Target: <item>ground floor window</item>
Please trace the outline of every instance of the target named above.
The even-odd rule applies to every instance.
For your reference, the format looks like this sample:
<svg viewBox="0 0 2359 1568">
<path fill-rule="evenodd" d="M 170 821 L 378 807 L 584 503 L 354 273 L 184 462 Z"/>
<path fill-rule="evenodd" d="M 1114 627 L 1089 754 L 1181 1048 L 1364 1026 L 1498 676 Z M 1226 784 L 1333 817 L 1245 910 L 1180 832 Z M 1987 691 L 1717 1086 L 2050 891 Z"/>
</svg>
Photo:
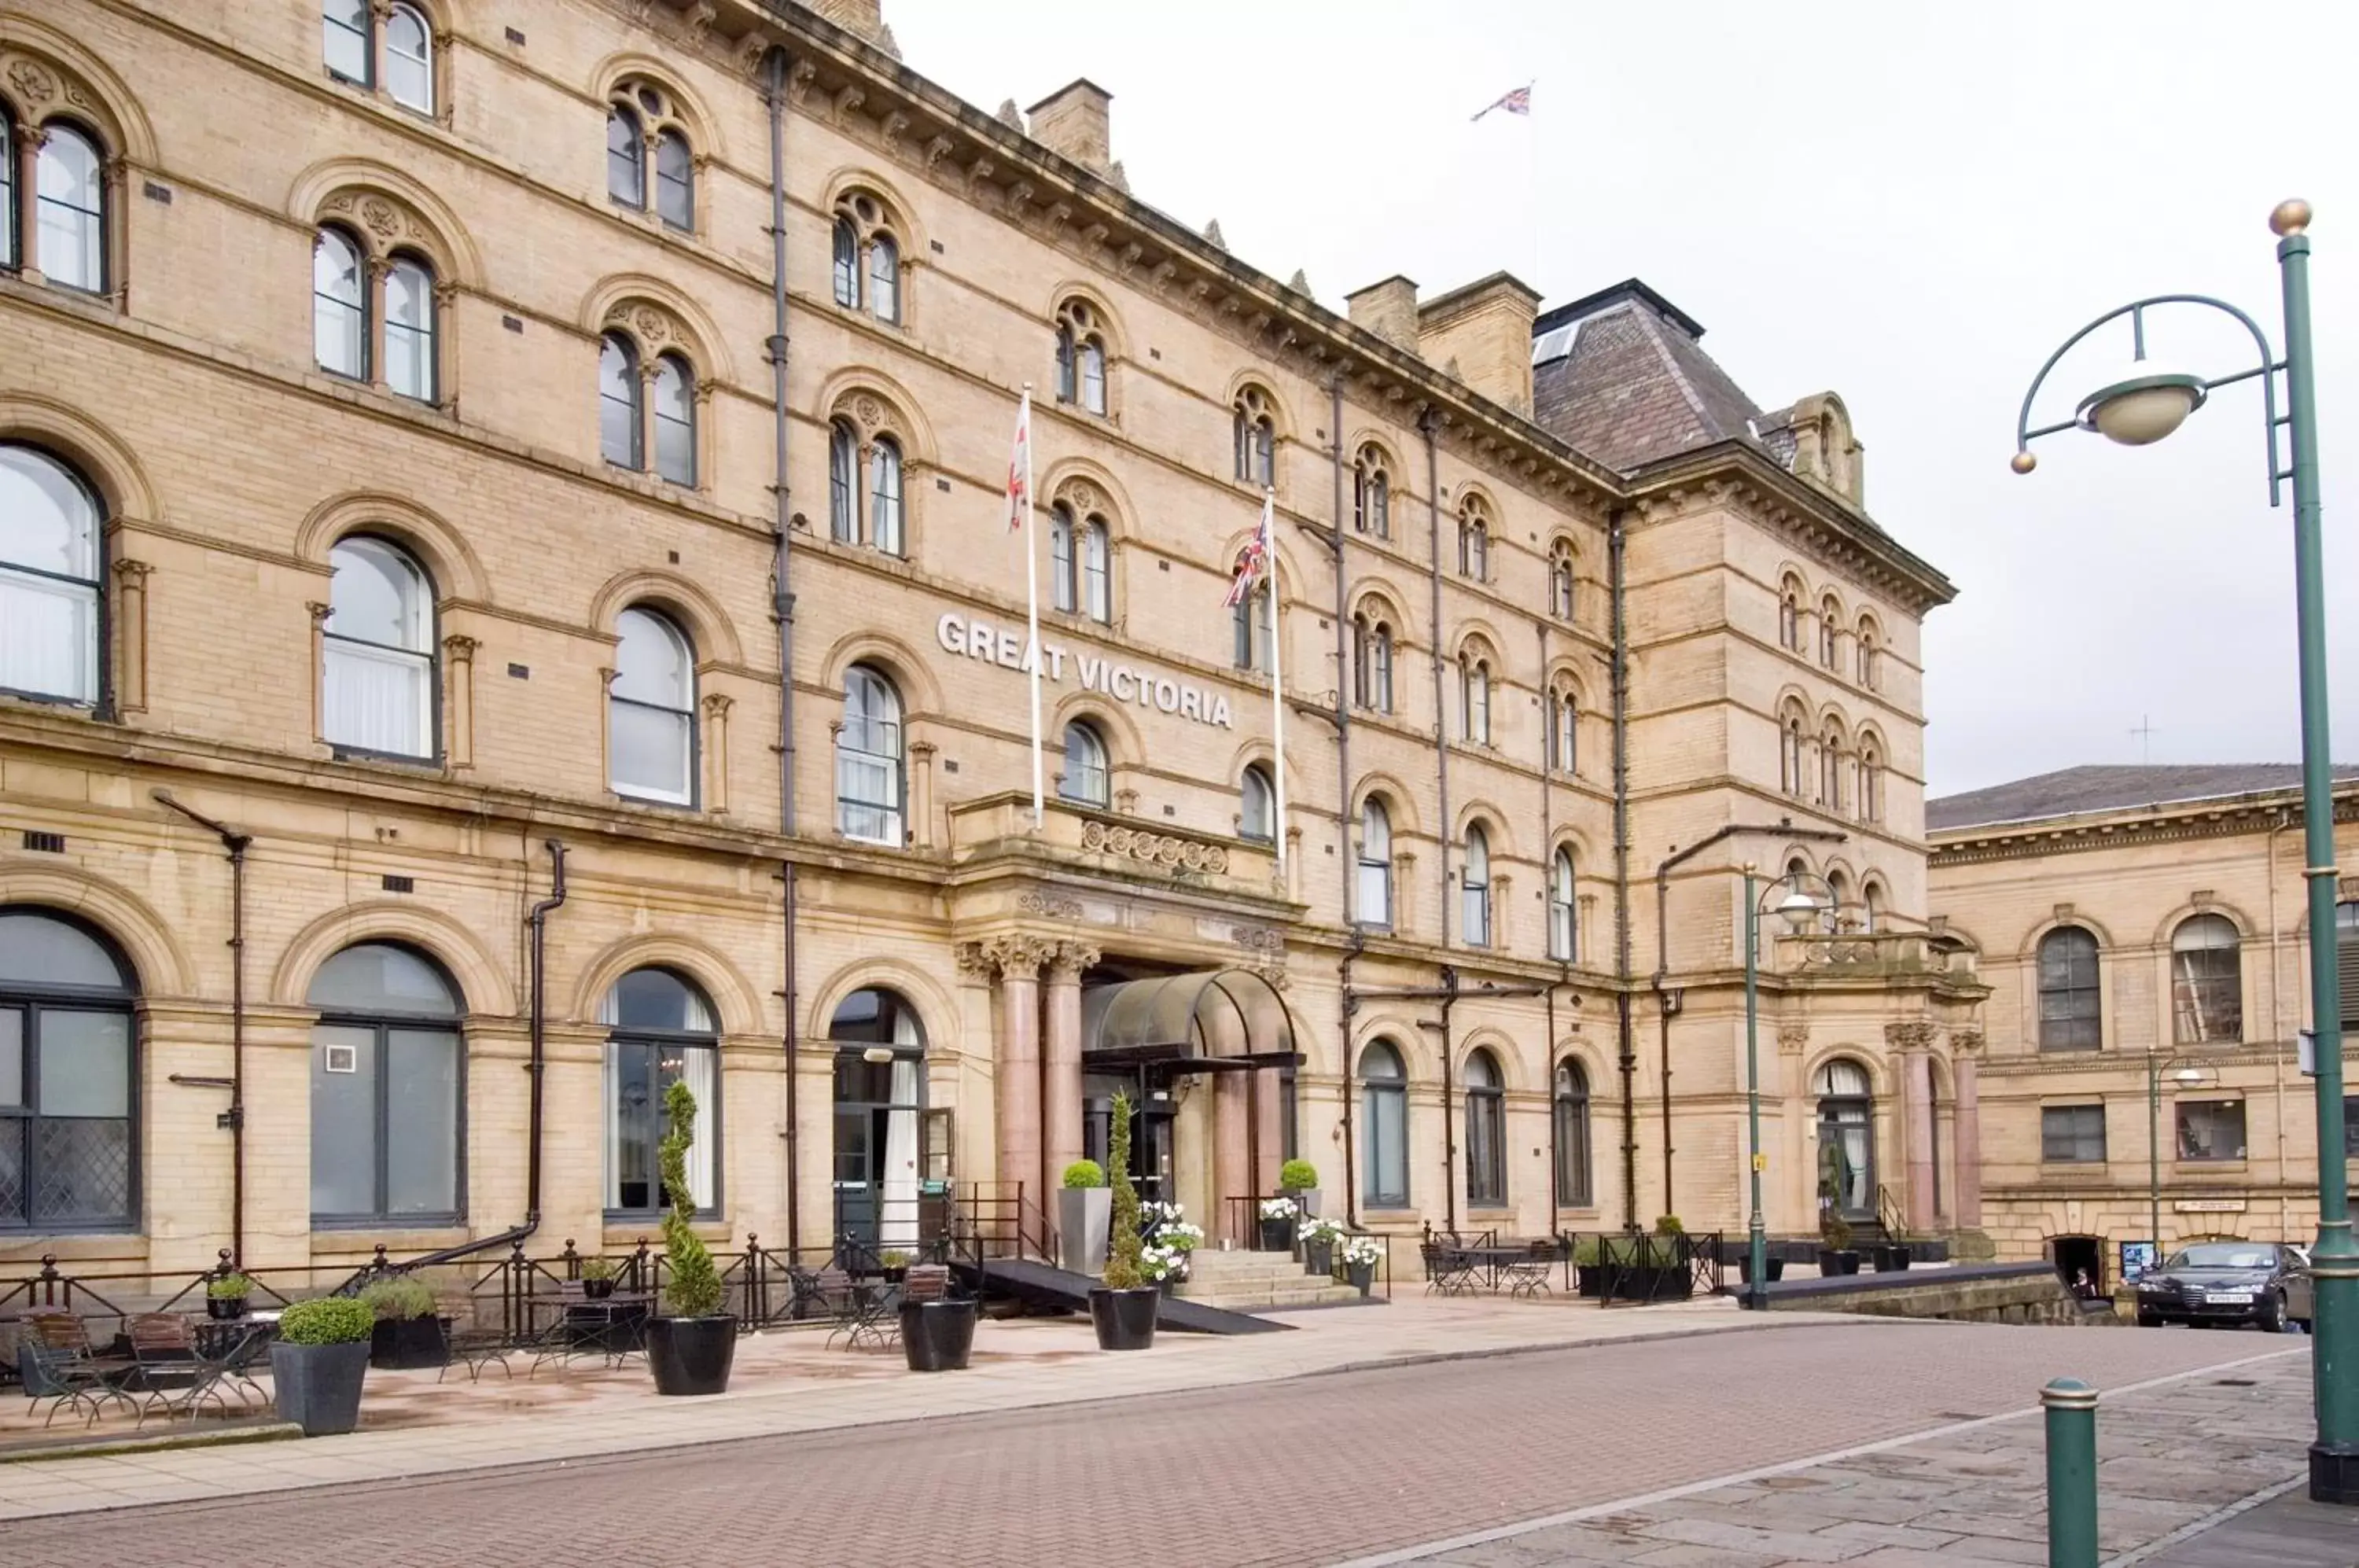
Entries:
<svg viewBox="0 0 2359 1568">
<path fill-rule="evenodd" d="M 2053 1163 L 2103 1163 L 2106 1158 L 2104 1109 L 2102 1105 L 2044 1106 L 2041 1111 L 2042 1161 Z"/>
<path fill-rule="evenodd" d="M 1400 1055 L 1390 1044 L 1381 1040 L 1369 1045 L 1361 1062 L 1364 1136 L 1364 1201 L 1372 1207 L 1405 1208 L 1408 1202 L 1408 1173 L 1406 1129 L 1407 1083 Z"/>
<path fill-rule="evenodd" d="M 1559 1065 L 1555 1083 L 1555 1180 L 1558 1205 L 1568 1207 L 1588 1207 L 1593 1203 L 1591 1173 L 1589 1105 L 1589 1082 L 1582 1063 L 1569 1060 Z"/>
<path fill-rule="evenodd" d="M 1819 1198 L 1850 1215 L 1873 1215 L 1875 1200 L 1873 1157 L 1873 1101 L 1866 1070 L 1854 1061 L 1835 1061 L 1821 1067 L 1813 1083 L 1819 1100 Z"/>
<path fill-rule="evenodd" d="M 711 1004 L 689 981 L 669 969 L 648 968 L 630 972 L 607 995 L 600 1018 L 614 1029 L 605 1045 L 605 1204 L 611 1213 L 648 1216 L 669 1205 L 669 1194 L 662 1188 L 658 1146 L 665 1131 L 664 1098 L 673 1083 L 686 1083 L 697 1104 L 694 1138 L 686 1161 L 690 1195 L 698 1210 L 712 1213 L 717 1205 L 718 1042 Z"/>
<path fill-rule="evenodd" d="M 837 1234 L 877 1248 L 913 1249 L 919 1237 L 924 1119 L 924 1035 L 917 1016 L 905 998 L 891 990 L 873 987 L 855 991 L 836 1007 L 828 1034 L 836 1043 L 833 1077 L 833 1186 Z"/>
<path fill-rule="evenodd" d="M 463 1058 L 457 1021 L 462 1011 L 455 987 L 425 955 L 395 944 L 373 942 L 344 949 L 321 967 L 306 997 L 322 1014 L 313 1031 L 311 1060 L 311 1211 L 314 1224 L 452 1221 L 460 1217 Z"/>
<path fill-rule="evenodd" d="M 1487 1051 L 1477 1051 L 1469 1057 L 1466 1067 L 1466 1161 L 1467 1201 L 1471 1207 L 1499 1207 L 1506 1203 L 1506 1190 L 1503 1084 L 1495 1061 Z"/>
<path fill-rule="evenodd" d="M 132 1224 L 136 1207 L 135 1040 L 130 971 L 95 934 L 69 920 L 30 909 L 0 909 L 0 1231 L 119 1227 Z"/>
<path fill-rule="evenodd" d="M 2245 1105 L 2241 1100 L 2180 1101 L 2176 1107 L 2178 1159 L 2190 1162 L 2239 1161 L 2246 1157 Z"/>
</svg>

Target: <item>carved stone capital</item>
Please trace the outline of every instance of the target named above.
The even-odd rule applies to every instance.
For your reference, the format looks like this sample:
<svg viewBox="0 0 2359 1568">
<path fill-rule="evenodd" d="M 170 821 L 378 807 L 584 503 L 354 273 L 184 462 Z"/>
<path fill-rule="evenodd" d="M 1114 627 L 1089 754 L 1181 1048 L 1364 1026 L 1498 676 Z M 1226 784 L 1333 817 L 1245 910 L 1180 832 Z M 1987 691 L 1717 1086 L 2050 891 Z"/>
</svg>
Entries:
<svg viewBox="0 0 2359 1568">
<path fill-rule="evenodd" d="M 1919 1019 L 1889 1023 L 1884 1028 L 1887 1045 L 1900 1051 L 1919 1051 L 1930 1048 L 1937 1031 L 1932 1024 Z"/>
<path fill-rule="evenodd" d="M 1053 943 L 1047 964 L 1051 981 L 1077 981 L 1082 972 L 1097 964 L 1102 956 L 1100 948 L 1092 943 L 1071 941 L 1059 941 Z"/>
<path fill-rule="evenodd" d="M 1778 1025 L 1777 1038 L 1779 1051 L 1790 1054 L 1799 1054 L 1807 1048 L 1810 1039 L 1810 1028 L 1806 1023 L 1789 1022 Z"/>
<path fill-rule="evenodd" d="M 442 638 L 442 647 L 447 656 L 454 662 L 470 662 L 480 646 L 479 639 L 461 634 L 452 634 Z"/>
<path fill-rule="evenodd" d="M 1953 1028 L 1949 1033 L 1950 1044 L 1954 1054 L 1964 1055 L 1979 1053 L 1984 1042 L 1984 1031 L 1978 1028 L 1960 1029 Z"/>
<path fill-rule="evenodd" d="M 724 720 L 733 706 L 734 699 L 723 693 L 712 693 L 702 698 L 701 706 L 703 715 L 708 723 Z"/>
<path fill-rule="evenodd" d="M 329 604 L 318 602 L 307 602 L 305 606 L 315 626 L 324 626 L 332 613 L 332 606 Z"/>
<path fill-rule="evenodd" d="M 959 946 L 956 959 L 962 973 L 972 978 L 1035 980 L 1042 968 L 1053 961 L 1060 946 L 1067 946 L 1049 939 L 1022 934 L 995 936 Z"/>
</svg>

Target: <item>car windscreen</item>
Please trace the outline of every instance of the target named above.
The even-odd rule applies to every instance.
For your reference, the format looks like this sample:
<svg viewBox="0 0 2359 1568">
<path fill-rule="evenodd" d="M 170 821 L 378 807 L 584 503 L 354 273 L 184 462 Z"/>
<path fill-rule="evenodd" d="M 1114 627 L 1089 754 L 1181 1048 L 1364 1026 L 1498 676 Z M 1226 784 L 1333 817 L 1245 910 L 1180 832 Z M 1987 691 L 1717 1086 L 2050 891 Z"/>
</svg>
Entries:
<svg viewBox="0 0 2359 1568">
<path fill-rule="evenodd" d="M 2170 1258 L 2167 1267 L 2174 1268 L 2267 1269 L 2273 1266 L 2273 1257 L 2268 1248 L 2223 1244 L 2192 1247 L 2183 1249 Z"/>
</svg>

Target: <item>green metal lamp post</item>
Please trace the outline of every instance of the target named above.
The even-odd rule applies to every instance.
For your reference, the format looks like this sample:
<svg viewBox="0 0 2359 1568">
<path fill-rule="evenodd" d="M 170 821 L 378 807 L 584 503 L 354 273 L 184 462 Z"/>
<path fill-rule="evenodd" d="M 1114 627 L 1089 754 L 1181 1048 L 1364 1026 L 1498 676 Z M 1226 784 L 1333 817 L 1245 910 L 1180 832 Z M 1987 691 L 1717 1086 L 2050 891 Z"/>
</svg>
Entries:
<svg viewBox="0 0 2359 1568">
<path fill-rule="evenodd" d="M 2191 1057 L 2183 1055 L 2166 1058 L 2150 1051 L 2147 1055 L 2149 1120 L 2149 1215 L 2151 1242 L 2156 1250 L 2156 1266 L 2159 1266 L 2164 1252 L 2160 1232 L 2159 1207 L 2159 1090 L 2163 1073 L 2173 1069 L 2173 1082 L 2181 1088 L 2192 1087 L 2201 1083 L 2203 1073 L 2211 1069 Z"/>
<path fill-rule="evenodd" d="M 2289 199 L 2270 214 L 2281 274 L 2285 355 L 2277 360 L 2261 326 L 2235 306 L 2201 295 L 2158 295 L 2118 309 L 2082 328 L 2051 355 L 2027 392 L 2018 419 L 2015 473 L 2028 474 L 2037 465 L 2029 442 L 2073 428 L 2090 429 L 2123 445 L 2144 445 L 2168 436 L 2217 388 L 2248 380 L 2262 382 L 2269 504 L 2279 506 L 2285 483 L 2292 485 L 2311 1016 L 2314 1033 L 2320 1223 L 2310 1262 L 2315 1284 L 2313 1381 L 2317 1436 L 2310 1451 L 2310 1496 L 2317 1501 L 2359 1506 L 2359 1255 L 2350 1222 L 2344 1136 L 2343 1038 L 2334 929 L 2337 868 L 2334 860 L 2313 354 L 2308 281 L 2310 204 Z M 2260 352 L 2258 365 L 2209 378 L 2146 361 L 2146 315 L 2152 308 L 2193 305 L 2225 313 L 2245 328 Z M 2029 424 L 2033 401 L 2060 359 L 2093 332 L 2126 315 L 2131 322 L 2135 362 L 2129 374 L 2084 398 L 2071 419 L 2034 429 Z M 2283 374 L 2286 413 L 2277 412 L 2277 376 Z M 2287 431 L 2280 463 L 2279 428 Z"/>
<path fill-rule="evenodd" d="M 1745 917 L 1745 993 L 1750 1187 L 1747 1286 L 1744 1306 L 1756 1311 L 1767 1307 L 1767 1247 L 1762 1183 L 1766 1161 L 1761 1146 L 1757 1042 L 1759 917 L 1771 896 L 1786 889 L 1772 911 L 1784 917 L 1798 936 L 1824 911 L 1832 911 L 1836 905 L 1831 883 L 1808 872 L 1793 873 L 1757 892 L 1756 866 L 1749 862 L 1743 867 Z M 1808 887 L 1813 882 L 1827 891 L 1823 903 Z"/>
</svg>

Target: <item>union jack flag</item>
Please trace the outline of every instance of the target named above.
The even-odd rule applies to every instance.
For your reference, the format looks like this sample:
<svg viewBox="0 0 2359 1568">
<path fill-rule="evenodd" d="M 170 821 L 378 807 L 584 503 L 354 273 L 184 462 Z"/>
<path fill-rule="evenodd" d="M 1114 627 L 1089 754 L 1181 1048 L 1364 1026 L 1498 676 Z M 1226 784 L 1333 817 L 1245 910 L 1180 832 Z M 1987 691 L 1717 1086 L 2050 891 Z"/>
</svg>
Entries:
<svg viewBox="0 0 2359 1568">
<path fill-rule="evenodd" d="M 1256 531 L 1239 552 L 1231 587 L 1224 600 L 1224 606 L 1233 608 L 1245 602 L 1256 587 L 1268 568 L 1272 548 L 1273 496 L 1266 492 L 1265 505 Z"/>
<path fill-rule="evenodd" d="M 1502 109 L 1517 115 L 1527 116 L 1530 114 L 1532 84 L 1512 90 L 1470 118 L 1477 122 L 1490 112 Z"/>
<path fill-rule="evenodd" d="M 1028 508 L 1030 480 L 1030 466 L 1028 448 L 1029 394 L 1027 389 L 1022 399 L 1014 437 L 1007 483 L 1009 532 L 1014 533 L 1023 529 Z"/>
</svg>

